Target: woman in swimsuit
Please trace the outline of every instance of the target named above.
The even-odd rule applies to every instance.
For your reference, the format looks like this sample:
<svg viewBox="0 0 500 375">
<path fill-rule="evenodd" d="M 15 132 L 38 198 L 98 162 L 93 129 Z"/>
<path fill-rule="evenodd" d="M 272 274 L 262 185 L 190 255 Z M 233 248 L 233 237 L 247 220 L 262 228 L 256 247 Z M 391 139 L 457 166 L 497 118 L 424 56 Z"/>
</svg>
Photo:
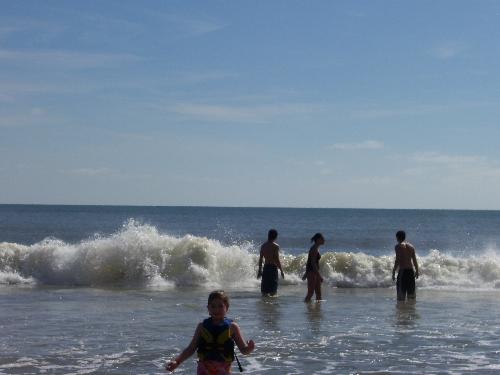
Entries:
<svg viewBox="0 0 500 375">
<path fill-rule="evenodd" d="M 321 283 L 323 282 L 323 278 L 319 272 L 319 261 L 321 256 L 319 252 L 319 247 L 325 243 L 324 237 L 321 233 L 317 233 L 311 238 L 311 242 L 314 242 L 310 249 L 308 254 L 308 258 L 306 268 L 306 272 L 303 279 L 307 279 L 307 283 L 308 289 L 304 302 L 310 302 L 312 297 L 315 292 L 316 295 L 316 301 L 320 301 L 322 297 L 321 296 Z"/>
</svg>

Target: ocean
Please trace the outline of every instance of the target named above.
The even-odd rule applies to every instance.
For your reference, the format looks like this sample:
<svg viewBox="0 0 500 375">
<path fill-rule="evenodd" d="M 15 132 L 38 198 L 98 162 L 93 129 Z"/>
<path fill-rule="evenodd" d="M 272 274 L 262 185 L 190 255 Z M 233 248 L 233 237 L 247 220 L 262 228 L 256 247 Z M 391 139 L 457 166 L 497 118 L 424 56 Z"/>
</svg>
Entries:
<svg viewBox="0 0 500 375">
<path fill-rule="evenodd" d="M 500 374 L 500 211 L 259 208 L 85 206 L 0 205 L 0 374 L 163 374 L 165 362 L 176 356 L 190 341 L 197 323 L 207 316 L 206 305 L 209 291 L 223 288 L 232 298 L 228 316 L 238 322 L 246 338 L 255 340 L 256 350 L 249 356 L 238 356 L 246 374 Z M 416 303 L 396 303 L 391 271 L 394 259 L 395 232 L 401 229 L 407 231 L 407 239 L 416 247 L 420 270 Z M 276 298 L 262 297 L 256 277 L 258 251 L 270 228 L 278 229 L 285 275 Z M 322 302 L 305 304 L 306 285 L 301 279 L 312 234 L 322 232 L 327 242 L 320 250 L 322 254 L 320 268 L 324 278 Z M 174 372 L 180 374 L 195 374 L 196 360 L 194 355 Z"/>
</svg>

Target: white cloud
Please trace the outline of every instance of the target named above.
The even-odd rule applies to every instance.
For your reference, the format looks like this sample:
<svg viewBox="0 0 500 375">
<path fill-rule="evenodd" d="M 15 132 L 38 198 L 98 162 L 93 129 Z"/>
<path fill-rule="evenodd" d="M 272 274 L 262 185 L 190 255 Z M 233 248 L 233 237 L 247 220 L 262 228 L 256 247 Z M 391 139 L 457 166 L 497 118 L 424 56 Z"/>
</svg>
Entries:
<svg viewBox="0 0 500 375">
<path fill-rule="evenodd" d="M 361 142 L 355 143 L 336 143 L 330 146 L 329 148 L 337 150 L 370 150 L 383 149 L 384 147 L 384 143 L 379 141 L 373 140 L 366 140 Z"/>
<path fill-rule="evenodd" d="M 485 157 L 473 155 L 450 155 L 444 154 L 437 152 L 420 152 L 413 155 L 411 159 L 416 162 L 422 163 L 433 164 L 444 164 L 448 165 L 467 164 L 471 164 L 484 163 L 488 160 Z"/>
<path fill-rule="evenodd" d="M 496 179 L 500 177 L 500 168 L 499 163 L 484 156 L 478 155 L 450 155 L 438 152 L 421 152 L 413 155 L 410 159 L 416 163 L 417 167 L 410 167 L 403 172 L 407 175 L 420 176 L 432 175 L 434 174 L 442 178 L 454 179 L 456 181 L 469 182 L 474 181 L 478 181 L 483 178 L 494 178 Z"/>
<path fill-rule="evenodd" d="M 449 106 L 429 105 L 415 105 L 410 107 L 392 108 L 371 108 L 359 109 L 353 112 L 353 117 L 363 119 L 370 119 L 391 118 L 398 117 L 419 116 L 424 115 L 431 114 L 444 111 L 449 110 Z"/>
<path fill-rule="evenodd" d="M 0 27 L 0 40 L 5 38 L 11 34 L 15 33 L 15 32 L 19 31 L 19 28 L 7 26 L 4 26 Z"/>
<path fill-rule="evenodd" d="M 102 167 L 98 168 L 79 168 L 68 171 L 69 174 L 73 174 L 73 175 L 90 177 L 101 176 L 107 176 L 112 174 L 114 172 L 109 168 Z"/>
<path fill-rule="evenodd" d="M 195 19 L 181 19 L 184 26 L 184 29 L 188 31 L 190 35 L 197 36 L 203 35 L 209 33 L 223 29 L 225 25 L 220 24 L 210 21 Z"/>
<path fill-rule="evenodd" d="M 0 127 L 15 127 L 32 125 L 37 124 L 48 119 L 46 111 L 42 108 L 34 107 L 24 113 L 20 114 L 15 114 L 0 116 Z"/>
<path fill-rule="evenodd" d="M 394 177 L 390 176 L 366 176 L 364 177 L 356 178 L 352 180 L 353 183 L 361 185 L 378 186 L 386 186 L 395 185 L 395 183 L 396 179 Z"/>
<path fill-rule="evenodd" d="M 191 73 L 182 73 L 176 74 L 177 79 L 184 83 L 188 83 L 193 84 L 219 80 L 230 79 L 238 77 L 239 75 L 234 73 L 220 72 L 215 71 L 213 72 Z"/>
<path fill-rule="evenodd" d="M 31 51 L 22 51 L 16 50 L 0 49 L 0 62 L 5 61 L 10 61 L 22 64 L 28 64 L 43 65 L 52 67 L 73 69 L 101 67 L 106 66 L 112 66 L 124 63 L 131 63 L 143 60 L 139 57 L 131 54 L 117 54 L 95 53 L 83 53 L 55 50 Z"/>
<path fill-rule="evenodd" d="M 457 57 L 465 51 L 466 47 L 462 43 L 451 42 L 445 43 L 438 45 L 431 49 L 430 53 L 434 57 L 441 60 L 448 60 Z"/>
<path fill-rule="evenodd" d="M 160 12 L 157 9 L 153 10 L 146 10 L 145 12 L 147 16 L 151 17 L 152 22 L 155 23 L 159 22 L 167 28 L 173 29 L 174 36 L 181 37 L 197 37 L 220 30 L 226 27 L 228 25 L 208 17 L 194 17 L 177 14 Z"/>
<path fill-rule="evenodd" d="M 159 109 L 165 109 L 169 112 L 188 117 L 209 121 L 246 122 L 252 122 L 263 123 L 268 122 L 277 117 L 295 115 L 299 114 L 310 113 L 314 111 L 313 106 L 305 104 L 288 104 L 266 105 L 244 106 L 212 105 L 206 104 L 195 104 L 187 103 L 163 107 Z"/>
</svg>

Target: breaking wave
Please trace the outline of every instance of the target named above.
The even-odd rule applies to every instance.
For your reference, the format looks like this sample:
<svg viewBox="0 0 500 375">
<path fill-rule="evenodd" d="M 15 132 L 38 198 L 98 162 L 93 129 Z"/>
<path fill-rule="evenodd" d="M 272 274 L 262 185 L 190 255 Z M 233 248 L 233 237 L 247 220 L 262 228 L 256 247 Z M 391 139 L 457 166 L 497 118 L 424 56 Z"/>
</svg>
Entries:
<svg viewBox="0 0 500 375">
<path fill-rule="evenodd" d="M 255 288 L 260 282 L 255 278 L 258 260 L 257 249 L 253 243 L 234 244 L 229 246 L 208 238 L 189 235 L 177 237 L 161 233 L 153 226 L 137 223 L 131 219 L 115 234 L 105 237 L 96 237 L 75 244 L 71 244 L 54 238 L 49 238 L 30 246 L 6 242 L 0 243 L 0 285 L 115 286 L 141 286 L 167 289 L 188 286 L 196 286 L 236 288 Z M 500 288 L 500 259 L 494 251 L 471 257 L 458 257 L 433 250 L 427 255 L 419 258 L 421 276 L 416 284 L 420 287 L 474 289 L 486 289 Z M 363 253 L 337 252 L 325 252 L 320 261 L 321 271 L 329 285 L 339 287 L 385 288 L 393 286 L 391 275 L 393 256 L 374 256 Z M 307 257 L 305 253 L 300 255 L 283 254 L 282 261 L 286 276 L 283 284 L 300 284 Z"/>
</svg>

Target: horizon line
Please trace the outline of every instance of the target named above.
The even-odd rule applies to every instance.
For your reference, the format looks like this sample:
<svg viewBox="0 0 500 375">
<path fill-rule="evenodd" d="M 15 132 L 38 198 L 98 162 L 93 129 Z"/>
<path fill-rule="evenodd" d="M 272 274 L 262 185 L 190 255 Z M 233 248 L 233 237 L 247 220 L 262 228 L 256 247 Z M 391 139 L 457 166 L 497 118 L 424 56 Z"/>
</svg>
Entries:
<svg viewBox="0 0 500 375">
<path fill-rule="evenodd" d="M 308 209 L 355 210 L 397 210 L 401 211 L 406 210 L 439 211 L 486 211 L 491 212 L 500 211 L 500 209 L 468 208 L 412 208 L 410 207 L 404 208 L 359 207 L 328 207 L 306 206 L 242 206 L 230 205 L 226 206 L 214 205 L 192 205 L 178 204 L 165 205 L 143 204 L 81 204 L 59 203 L 0 203 L 0 206 L 57 206 L 66 207 L 70 206 L 89 207 L 144 207 L 157 208 L 161 207 L 182 208 L 223 208 L 246 209 Z"/>
</svg>

